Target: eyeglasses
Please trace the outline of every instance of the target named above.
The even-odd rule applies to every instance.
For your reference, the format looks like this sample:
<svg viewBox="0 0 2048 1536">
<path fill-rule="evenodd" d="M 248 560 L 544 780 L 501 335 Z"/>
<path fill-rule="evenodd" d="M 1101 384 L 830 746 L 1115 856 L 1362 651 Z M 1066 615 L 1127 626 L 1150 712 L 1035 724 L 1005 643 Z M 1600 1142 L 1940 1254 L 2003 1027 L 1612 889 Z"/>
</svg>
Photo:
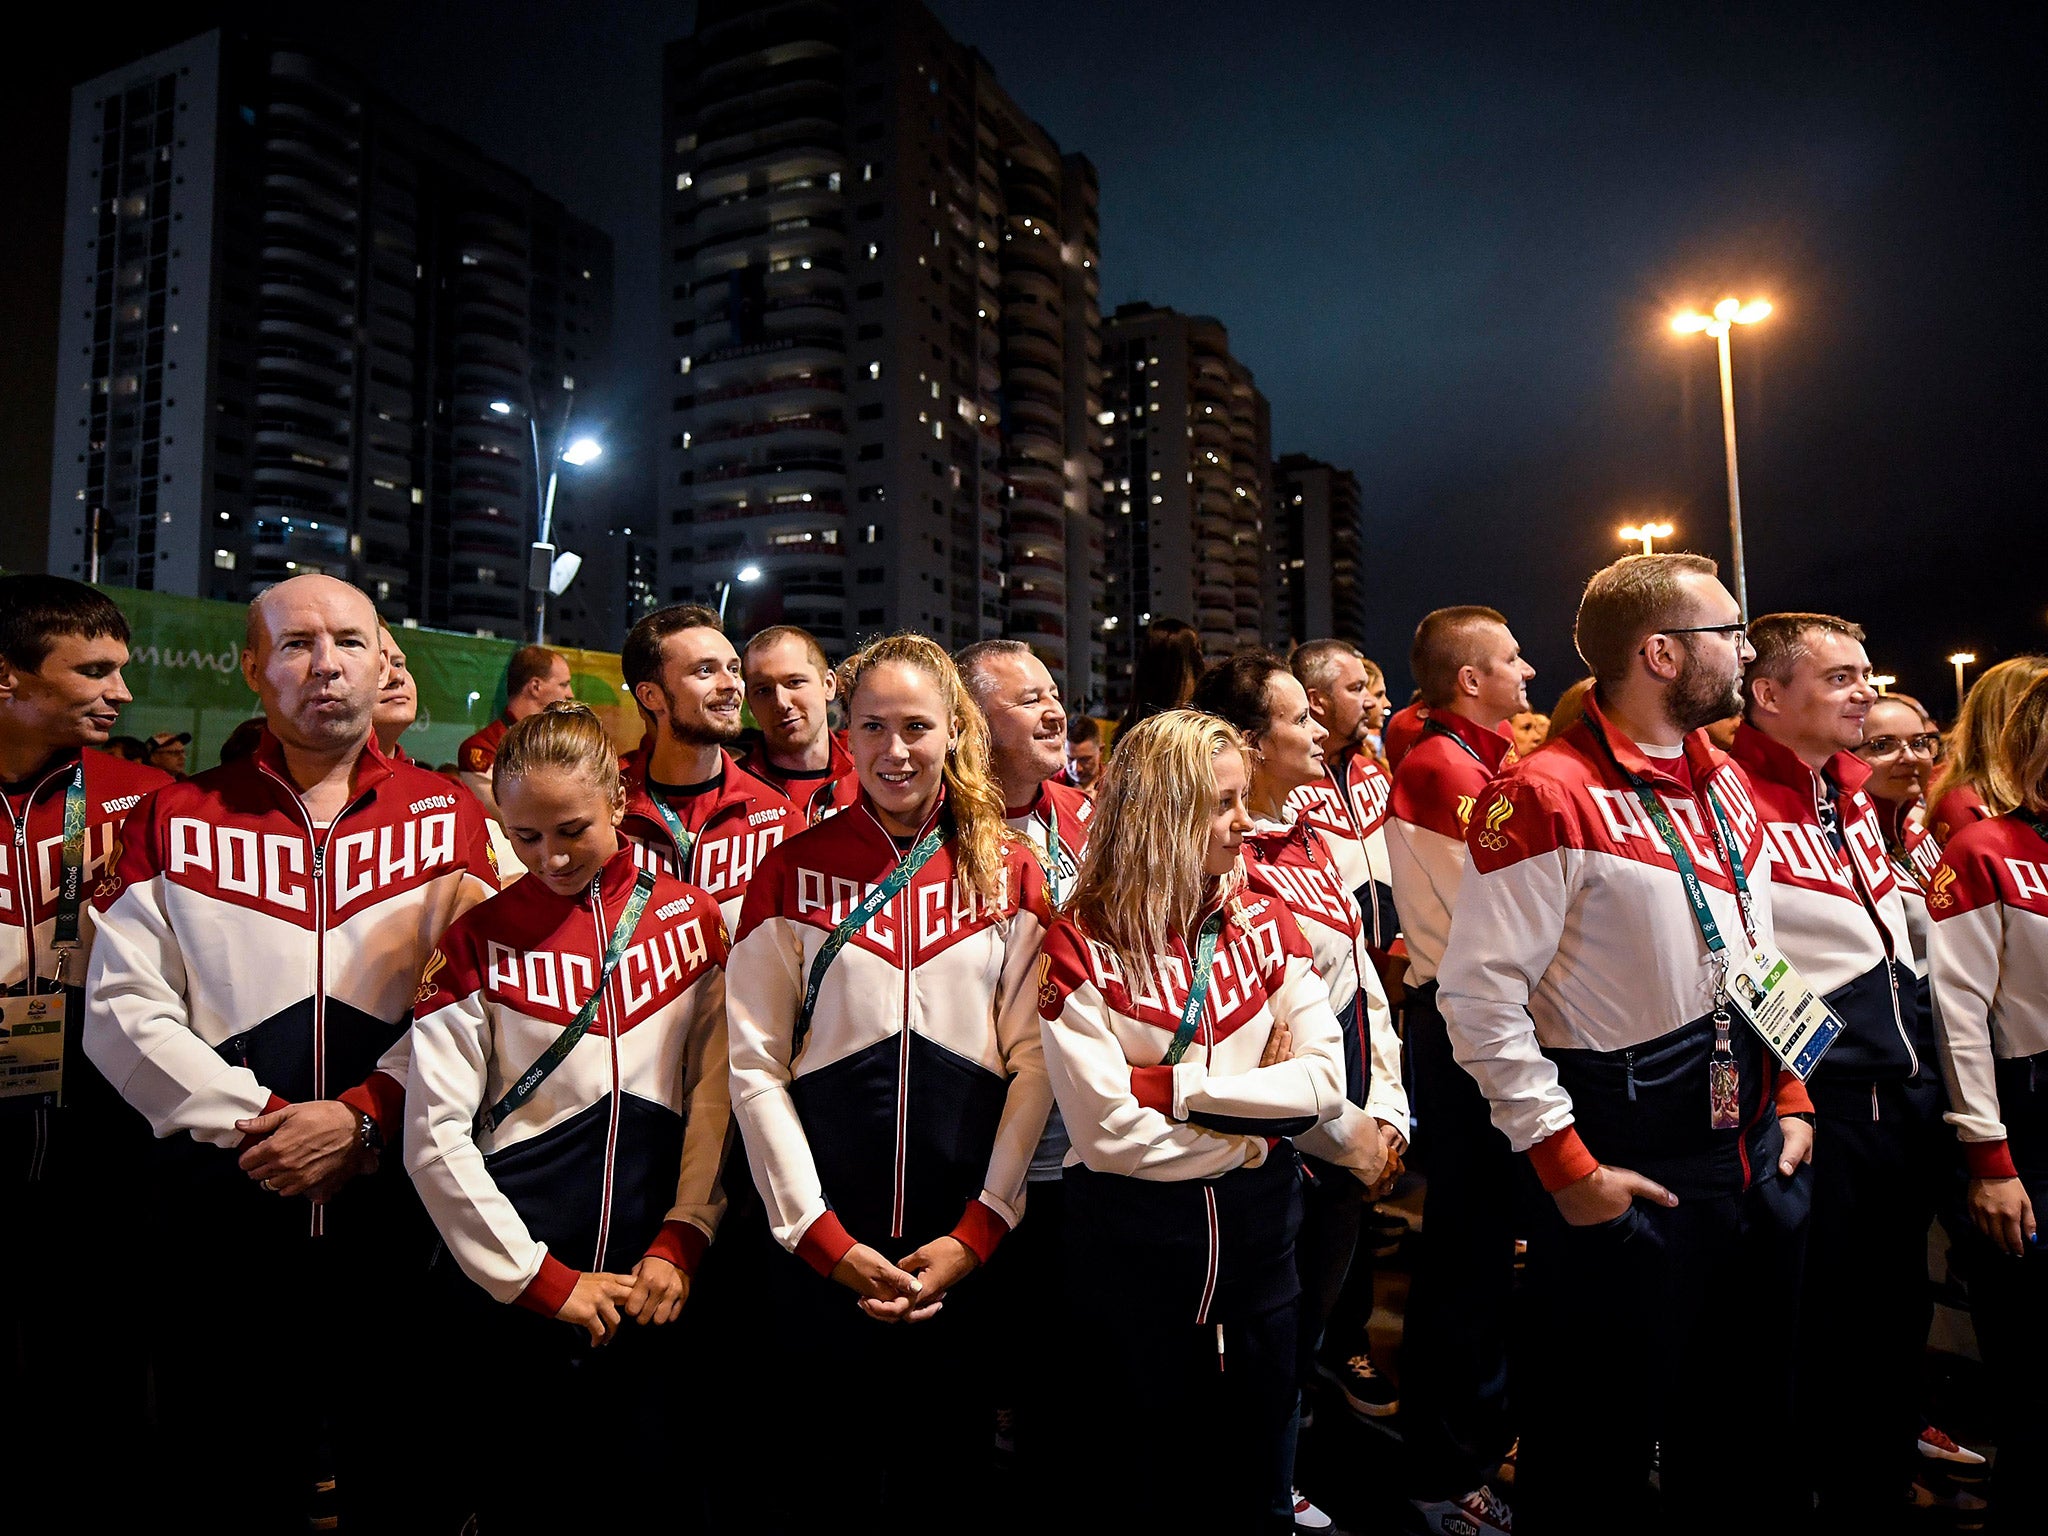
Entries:
<svg viewBox="0 0 2048 1536">
<path fill-rule="evenodd" d="M 1888 735 L 1871 738 L 1854 749 L 1858 756 L 1873 760 L 1891 757 L 1904 752 L 1938 761 L 1945 755 L 1945 740 L 1939 733 L 1930 732 L 1907 737 Z"/>
<path fill-rule="evenodd" d="M 1747 626 L 1744 622 L 1738 620 L 1726 624 L 1703 626 L 1680 627 L 1661 630 L 1656 632 L 1668 635 L 1691 634 L 1718 634 L 1732 637 L 1746 637 Z"/>
</svg>

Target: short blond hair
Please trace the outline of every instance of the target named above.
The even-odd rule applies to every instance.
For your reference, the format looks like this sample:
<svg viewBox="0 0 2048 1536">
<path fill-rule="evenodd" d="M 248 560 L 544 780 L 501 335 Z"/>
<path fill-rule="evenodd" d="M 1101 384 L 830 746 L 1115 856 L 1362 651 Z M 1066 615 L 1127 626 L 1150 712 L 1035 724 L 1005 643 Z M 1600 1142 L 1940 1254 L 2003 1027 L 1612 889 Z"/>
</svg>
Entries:
<svg viewBox="0 0 2048 1536">
<path fill-rule="evenodd" d="M 1681 615 L 1680 608 L 1688 600 L 1680 578 L 1689 574 L 1716 576 L 1719 568 L 1712 559 L 1692 554 L 1628 555 L 1595 573 L 1584 588 L 1574 628 L 1575 645 L 1599 685 L 1612 688 L 1626 677 L 1644 637 Z"/>
</svg>

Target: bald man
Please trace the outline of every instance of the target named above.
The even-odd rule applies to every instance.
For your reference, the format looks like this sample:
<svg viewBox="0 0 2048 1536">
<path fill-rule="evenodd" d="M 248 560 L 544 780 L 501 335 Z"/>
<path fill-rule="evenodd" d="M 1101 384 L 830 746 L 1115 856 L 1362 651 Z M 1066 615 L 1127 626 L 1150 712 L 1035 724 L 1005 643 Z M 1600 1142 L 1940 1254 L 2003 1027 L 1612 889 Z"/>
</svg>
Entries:
<svg viewBox="0 0 2048 1536">
<path fill-rule="evenodd" d="M 242 673 L 261 701 L 266 726 L 253 754 L 152 793 L 128 819 L 117 864 L 92 894 L 99 925 L 87 985 L 84 1049 L 115 1089 L 169 1141 L 149 1251 L 149 1293 L 160 1314 L 159 1411 L 171 1444 L 163 1505 L 214 1531 L 303 1531 L 321 1443 L 328 1444 L 345 1528 L 409 1531 L 421 1517 L 397 1437 L 406 1363 L 423 1357 L 402 1345 L 428 1253 L 411 1188 L 392 1155 L 403 1107 L 410 1009 L 436 938 L 459 913 L 496 890 L 481 808 L 428 770 L 384 756 L 373 738 L 374 711 L 389 674 L 371 601 L 348 583 L 308 574 L 271 588 L 250 605 Z"/>
</svg>

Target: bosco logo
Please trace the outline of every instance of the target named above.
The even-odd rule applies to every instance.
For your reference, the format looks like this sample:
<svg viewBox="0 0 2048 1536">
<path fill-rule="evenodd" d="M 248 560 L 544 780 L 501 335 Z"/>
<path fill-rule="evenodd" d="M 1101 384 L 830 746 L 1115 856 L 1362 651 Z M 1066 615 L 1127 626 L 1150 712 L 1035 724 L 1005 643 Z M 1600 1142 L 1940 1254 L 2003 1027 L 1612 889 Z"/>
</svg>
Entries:
<svg viewBox="0 0 2048 1536">
<path fill-rule="evenodd" d="M 1485 830 L 1479 834 L 1478 841 L 1481 846 L 1489 851 L 1499 851 L 1507 847 L 1507 839 L 1501 830 L 1513 814 L 1514 808 L 1507 795 L 1497 795 L 1484 816 Z"/>
<path fill-rule="evenodd" d="M 1939 870 L 1930 886 L 1927 898 L 1929 906 L 1945 910 L 1954 904 L 1955 898 L 1951 889 L 1957 878 L 1955 868 L 1945 867 Z"/>
</svg>

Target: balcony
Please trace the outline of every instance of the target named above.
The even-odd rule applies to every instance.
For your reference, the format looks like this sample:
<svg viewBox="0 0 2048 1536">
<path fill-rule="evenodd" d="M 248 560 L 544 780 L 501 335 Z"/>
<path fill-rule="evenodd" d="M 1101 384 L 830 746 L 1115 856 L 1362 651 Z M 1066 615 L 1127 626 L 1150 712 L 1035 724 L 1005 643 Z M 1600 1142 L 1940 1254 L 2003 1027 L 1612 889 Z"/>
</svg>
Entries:
<svg viewBox="0 0 2048 1536">
<path fill-rule="evenodd" d="M 266 348 L 257 359 L 258 373 L 275 379 L 297 381 L 317 391 L 325 391 L 342 398 L 351 396 L 354 384 L 353 372 L 337 366 L 325 355 L 318 355 L 296 348 Z"/>
</svg>

